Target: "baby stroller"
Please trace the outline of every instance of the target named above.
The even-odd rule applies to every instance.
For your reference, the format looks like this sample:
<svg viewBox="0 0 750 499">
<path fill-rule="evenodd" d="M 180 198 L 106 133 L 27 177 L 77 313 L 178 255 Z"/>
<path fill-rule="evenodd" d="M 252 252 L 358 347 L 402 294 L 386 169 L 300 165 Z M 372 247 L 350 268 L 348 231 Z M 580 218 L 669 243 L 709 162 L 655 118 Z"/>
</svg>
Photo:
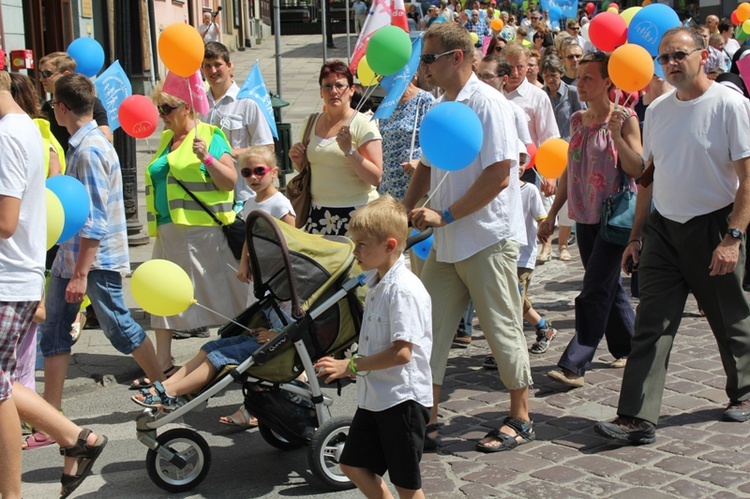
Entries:
<svg viewBox="0 0 750 499">
<path fill-rule="evenodd" d="M 348 238 L 311 235 L 276 220 L 262 212 L 256 211 L 249 215 L 246 228 L 255 295 L 259 300 L 235 318 L 236 322 L 250 328 L 278 328 L 281 332 L 238 366 L 228 366 L 206 387 L 187 403 L 170 412 L 147 408 L 136 420 L 137 439 L 149 448 L 146 460 L 148 474 L 156 485 L 170 492 L 181 492 L 193 489 L 207 476 L 211 462 L 211 452 L 206 440 L 193 430 L 185 428 L 172 429 L 157 436 L 157 428 L 175 422 L 192 410 L 205 408 L 208 400 L 234 382 L 242 384 L 246 408 L 259 419 L 259 433 L 270 445 L 285 450 L 309 445 L 309 463 L 315 477 L 331 490 L 341 490 L 355 487 L 338 467 L 338 459 L 343 449 L 352 417 L 332 417 L 328 409 L 334 399 L 323 394 L 313 366 L 317 359 L 329 355 L 341 358 L 357 339 L 363 314 L 364 278 L 353 256 L 354 244 Z M 231 322 L 218 330 L 222 337 L 244 334 L 246 330 Z M 295 380 L 304 371 L 307 375 L 307 384 Z"/>
</svg>

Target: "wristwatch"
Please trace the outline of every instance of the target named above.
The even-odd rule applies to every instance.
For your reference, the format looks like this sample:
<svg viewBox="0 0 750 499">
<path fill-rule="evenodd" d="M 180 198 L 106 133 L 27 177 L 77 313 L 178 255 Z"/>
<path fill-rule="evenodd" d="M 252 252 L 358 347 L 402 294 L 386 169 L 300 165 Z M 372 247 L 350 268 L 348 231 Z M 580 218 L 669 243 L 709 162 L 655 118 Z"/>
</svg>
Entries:
<svg viewBox="0 0 750 499">
<path fill-rule="evenodd" d="M 442 210 L 441 215 L 446 224 L 450 224 L 451 223 L 455 220 L 450 210 L 450 208 L 445 208 L 447 209 Z"/>
<path fill-rule="evenodd" d="M 728 235 L 732 238 L 735 239 L 741 239 L 743 235 L 743 232 L 739 229 L 733 228 L 729 228 L 726 233 Z"/>
<path fill-rule="evenodd" d="M 347 158 L 351 157 L 355 152 L 357 150 L 353 147 L 351 147 L 349 151 L 346 154 L 345 152 L 345 157 Z"/>
</svg>

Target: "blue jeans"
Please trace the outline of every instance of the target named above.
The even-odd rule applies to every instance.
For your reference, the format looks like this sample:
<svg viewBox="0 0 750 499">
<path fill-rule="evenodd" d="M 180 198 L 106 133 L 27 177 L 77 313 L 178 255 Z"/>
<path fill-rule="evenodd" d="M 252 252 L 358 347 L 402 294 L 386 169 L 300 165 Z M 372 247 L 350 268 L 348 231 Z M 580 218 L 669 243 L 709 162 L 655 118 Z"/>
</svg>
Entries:
<svg viewBox="0 0 750 499">
<path fill-rule="evenodd" d="M 146 340 L 146 334 L 139 324 L 134 321 L 129 310 L 125 305 L 122 290 L 122 278 L 119 273 L 105 270 L 93 270 L 88 273 L 86 293 L 89 297 L 105 335 L 116 349 L 123 354 L 130 354 Z M 47 318 L 41 326 L 41 348 L 44 358 L 71 352 L 72 340 L 70 333 L 72 324 L 80 308 L 80 303 L 66 303 L 65 298 L 65 291 L 70 279 L 52 275 L 50 279 L 49 287 L 46 299 Z"/>
</svg>

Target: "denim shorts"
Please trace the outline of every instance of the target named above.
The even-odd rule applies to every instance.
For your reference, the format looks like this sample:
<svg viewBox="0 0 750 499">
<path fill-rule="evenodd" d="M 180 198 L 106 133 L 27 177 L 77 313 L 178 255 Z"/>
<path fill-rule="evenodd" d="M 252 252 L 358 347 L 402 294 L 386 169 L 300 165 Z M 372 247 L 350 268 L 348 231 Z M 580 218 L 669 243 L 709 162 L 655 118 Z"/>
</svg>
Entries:
<svg viewBox="0 0 750 499">
<path fill-rule="evenodd" d="M 129 355 L 145 341 L 146 334 L 140 325 L 135 322 L 124 302 L 121 275 L 117 272 L 105 270 L 91 270 L 88 275 L 86 293 L 89 297 L 104 334 L 119 352 Z M 47 318 L 40 328 L 41 336 L 40 344 L 44 358 L 65 353 L 70 353 L 72 341 L 70 333 L 72 324 L 80 307 L 80 303 L 67 303 L 65 299 L 65 291 L 70 279 L 52 275 L 50 279 L 46 300 Z"/>
<path fill-rule="evenodd" d="M 239 365 L 252 355 L 260 346 L 257 340 L 256 336 L 242 335 L 232 337 L 219 339 L 204 344 L 201 349 L 207 353 L 208 359 L 218 371 L 229 365 Z"/>
</svg>

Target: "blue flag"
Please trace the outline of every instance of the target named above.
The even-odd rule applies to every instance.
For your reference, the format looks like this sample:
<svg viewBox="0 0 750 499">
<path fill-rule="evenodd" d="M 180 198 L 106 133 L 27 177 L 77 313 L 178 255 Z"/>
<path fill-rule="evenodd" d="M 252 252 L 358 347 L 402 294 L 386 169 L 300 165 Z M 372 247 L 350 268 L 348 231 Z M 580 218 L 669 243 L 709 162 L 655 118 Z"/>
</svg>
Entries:
<svg viewBox="0 0 750 499">
<path fill-rule="evenodd" d="M 419 66 L 422 48 L 422 39 L 419 37 L 412 42 L 412 54 L 407 64 L 396 74 L 383 77 L 380 83 L 387 92 L 386 96 L 374 114 L 372 119 L 389 119 L 398 104 L 398 103 L 415 74 Z"/>
<path fill-rule="evenodd" d="M 127 76 L 117 60 L 112 65 L 107 68 L 102 74 L 97 77 L 95 84 L 97 95 L 106 110 L 107 114 L 109 127 L 113 131 L 120 127 L 118 112 L 121 104 L 125 98 L 132 95 L 132 86 Z"/>
<path fill-rule="evenodd" d="M 255 101 L 258 105 L 271 130 L 274 138 L 279 139 L 270 96 L 261 74 L 257 59 L 248 76 L 242 86 L 237 96 L 238 99 L 249 98 Z"/>
</svg>

